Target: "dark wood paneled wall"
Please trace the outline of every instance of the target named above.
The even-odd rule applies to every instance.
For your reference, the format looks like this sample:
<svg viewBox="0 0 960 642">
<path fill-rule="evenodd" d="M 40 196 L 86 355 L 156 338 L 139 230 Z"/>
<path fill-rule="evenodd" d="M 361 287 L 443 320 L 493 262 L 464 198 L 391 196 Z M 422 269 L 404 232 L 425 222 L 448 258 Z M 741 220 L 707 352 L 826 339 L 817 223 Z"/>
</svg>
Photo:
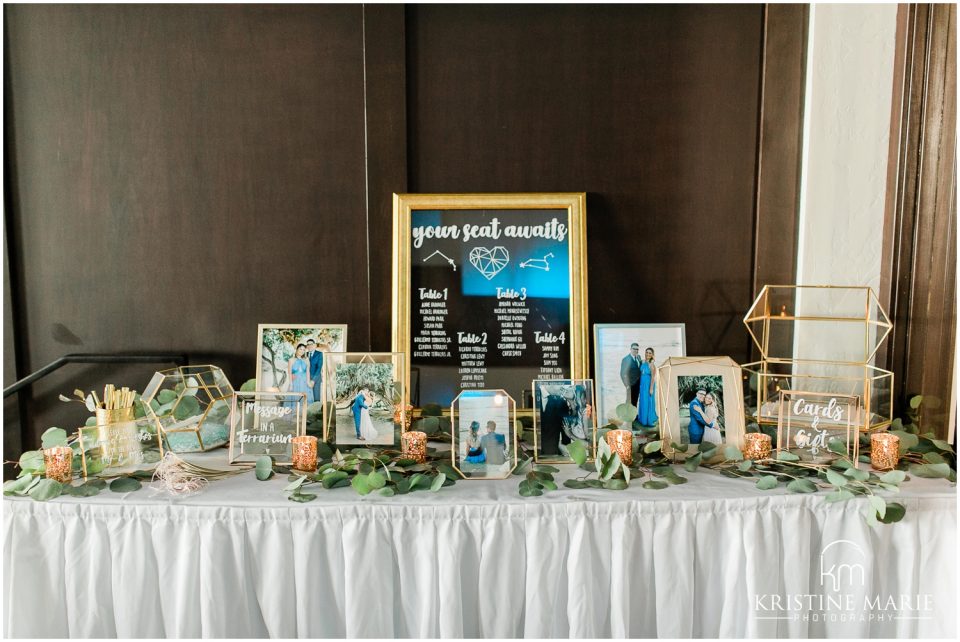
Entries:
<svg viewBox="0 0 960 642">
<path fill-rule="evenodd" d="M 925 428 L 945 437 L 956 427 L 951 400 L 955 401 L 956 283 L 957 253 L 956 134 L 957 65 L 956 4 L 913 4 L 901 6 L 899 20 L 883 263 L 883 291 L 889 294 L 889 311 L 895 326 L 885 353 L 887 366 L 896 373 L 896 397 L 900 408 L 911 395 L 922 394 L 926 397 Z"/>
<path fill-rule="evenodd" d="M 749 343 L 739 319 L 751 302 L 753 230 L 763 6 L 522 6 L 518 7 L 418 5 L 407 9 L 408 59 L 409 177 L 412 192 L 587 191 L 590 322 L 687 322 L 687 350 L 692 354 L 728 354 L 743 361 Z"/>
<path fill-rule="evenodd" d="M 591 322 L 686 322 L 690 352 L 727 354 L 745 360 L 750 344 L 739 320 L 765 272 L 792 273 L 791 255 L 773 251 L 758 272 L 755 231 L 794 227 L 796 97 L 802 92 L 803 9 L 751 6 L 11 6 L 6 7 L 6 157 L 12 334 L 8 340 L 21 349 L 16 375 L 22 376 L 66 352 L 140 350 L 189 352 L 194 362 L 220 363 L 238 384 L 253 374 L 257 322 L 346 322 L 352 349 L 389 349 L 390 193 L 409 191 L 588 191 Z M 154 367 L 117 369 L 73 367 L 35 386 L 24 443 L 51 424 L 70 428 L 84 413 L 55 401 L 57 393 L 114 381 L 142 387 Z M 764 112 L 764 95 L 777 100 Z"/>
</svg>

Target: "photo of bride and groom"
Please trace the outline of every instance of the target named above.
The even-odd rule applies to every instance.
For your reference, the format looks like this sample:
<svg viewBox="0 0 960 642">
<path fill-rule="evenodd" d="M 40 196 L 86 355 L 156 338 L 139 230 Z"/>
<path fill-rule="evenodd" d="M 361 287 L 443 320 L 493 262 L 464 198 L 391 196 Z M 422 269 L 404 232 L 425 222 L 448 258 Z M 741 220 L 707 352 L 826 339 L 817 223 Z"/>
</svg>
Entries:
<svg viewBox="0 0 960 642">
<path fill-rule="evenodd" d="M 395 445 L 396 425 L 394 420 L 393 387 L 394 366 L 390 363 L 338 363 L 331 364 L 334 393 L 334 415 L 335 443 L 341 445 L 388 446 Z"/>
<path fill-rule="evenodd" d="M 719 445 L 723 443 L 725 432 L 724 427 L 722 390 L 723 386 L 722 377 L 718 375 L 705 375 L 703 376 L 681 376 L 677 377 L 680 409 L 681 444 L 697 445 L 707 442 Z"/>
</svg>

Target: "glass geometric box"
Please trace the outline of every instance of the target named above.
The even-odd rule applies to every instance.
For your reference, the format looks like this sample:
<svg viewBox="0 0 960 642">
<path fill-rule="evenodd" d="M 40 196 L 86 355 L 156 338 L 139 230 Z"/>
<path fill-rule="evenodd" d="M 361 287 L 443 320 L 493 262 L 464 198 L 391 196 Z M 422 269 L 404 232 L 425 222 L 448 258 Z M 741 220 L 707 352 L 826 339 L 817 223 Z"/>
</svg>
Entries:
<svg viewBox="0 0 960 642">
<path fill-rule="evenodd" d="M 156 372 L 146 388 L 141 398 L 147 417 L 153 419 L 161 433 L 165 447 L 175 452 L 201 452 L 228 444 L 230 435 L 229 416 L 234 389 L 221 368 L 210 365 L 180 367 Z"/>
</svg>

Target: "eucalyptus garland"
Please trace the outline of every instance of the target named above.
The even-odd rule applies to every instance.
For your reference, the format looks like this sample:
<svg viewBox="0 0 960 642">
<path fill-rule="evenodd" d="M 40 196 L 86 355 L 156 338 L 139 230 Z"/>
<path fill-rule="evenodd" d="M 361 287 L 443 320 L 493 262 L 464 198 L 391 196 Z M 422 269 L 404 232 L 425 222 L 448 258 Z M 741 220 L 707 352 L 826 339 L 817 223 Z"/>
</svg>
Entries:
<svg viewBox="0 0 960 642">
<path fill-rule="evenodd" d="M 290 501 L 301 502 L 313 501 L 318 495 L 310 490 L 328 490 L 349 487 L 362 496 L 374 493 L 386 497 L 420 491 L 439 492 L 442 488 L 452 486 L 461 476 L 449 462 L 446 455 L 441 458 L 436 449 L 428 448 L 428 460 L 421 464 L 398 451 L 384 450 L 377 452 L 364 448 L 341 451 L 324 442 L 318 442 L 318 467 L 315 472 L 307 473 L 276 464 L 266 455 L 256 461 L 255 474 L 260 481 L 268 480 L 276 474 L 287 475 L 289 483 L 284 489 Z"/>
</svg>

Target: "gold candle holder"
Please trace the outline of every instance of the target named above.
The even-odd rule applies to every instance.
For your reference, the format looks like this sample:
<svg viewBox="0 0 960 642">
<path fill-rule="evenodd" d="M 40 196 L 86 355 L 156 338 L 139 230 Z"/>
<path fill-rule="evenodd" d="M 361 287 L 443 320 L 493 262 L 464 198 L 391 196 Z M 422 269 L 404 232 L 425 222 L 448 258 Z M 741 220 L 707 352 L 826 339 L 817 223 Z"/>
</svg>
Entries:
<svg viewBox="0 0 960 642">
<path fill-rule="evenodd" d="M 419 431 L 408 431 L 401 434 L 402 449 L 402 453 L 405 458 L 412 459 L 421 464 L 426 463 L 427 443 L 427 437 L 426 433 Z"/>
<path fill-rule="evenodd" d="M 619 430 L 611 430 L 606 433 L 605 437 L 607 444 L 613 452 L 618 454 L 622 463 L 626 464 L 629 468 L 633 462 L 633 436 L 631 431 L 617 429 Z"/>
<path fill-rule="evenodd" d="M 756 461 L 762 460 L 770 458 L 772 447 L 772 440 L 769 435 L 762 433 L 746 433 L 744 436 L 744 446 L 743 453 L 744 459 Z"/>
<path fill-rule="evenodd" d="M 292 438 L 293 447 L 292 466 L 294 469 L 306 472 L 312 472 L 316 470 L 317 466 L 317 445 L 318 441 L 316 436 L 305 435 Z"/>
<path fill-rule="evenodd" d="M 65 446 L 59 446 L 43 450 L 46 477 L 57 481 L 63 484 L 70 484 L 73 474 L 72 468 L 73 452 L 72 448 Z"/>
<path fill-rule="evenodd" d="M 897 467 L 899 460 L 899 444 L 900 440 L 898 436 L 885 432 L 878 432 L 871 434 L 870 438 L 871 444 L 871 451 L 870 456 L 871 466 L 878 471 L 892 470 Z"/>
</svg>

